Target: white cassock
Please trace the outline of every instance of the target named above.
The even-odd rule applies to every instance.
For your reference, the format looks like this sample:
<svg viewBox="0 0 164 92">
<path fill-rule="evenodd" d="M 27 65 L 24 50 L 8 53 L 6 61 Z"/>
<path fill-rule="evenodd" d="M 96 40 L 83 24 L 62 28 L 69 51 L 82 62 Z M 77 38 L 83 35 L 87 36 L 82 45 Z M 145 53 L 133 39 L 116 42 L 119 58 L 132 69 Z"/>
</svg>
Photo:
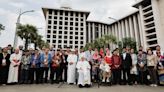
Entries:
<svg viewBox="0 0 164 92">
<path fill-rule="evenodd" d="M 11 83 L 18 82 L 18 72 L 19 66 L 14 67 L 15 65 L 20 64 L 21 59 L 21 55 L 19 54 L 15 54 L 15 53 L 11 55 L 10 60 L 11 64 L 10 62 L 9 72 L 8 79 L 8 83 Z M 19 61 L 20 62 L 15 62 L 13 61 L 14 59 Z"/>
<path fill-rule="evenodd" d="M 91 67 L 88 61 L 79 61 L 77 64 L 76 69 L 77 67 L 79 75 L 78 82 L 78 86 L 80 84 L 84 86 L 85 84 L 89 84 L 90 86 L 91 82 L 90 71 Z"/>
<path fill-rule="evenodd" d="M 77 61 L 77 55 L 73 54 L 69 54 L 67 59 L 68 63 L 67 77 L 67 83 L 74 83 L 75 81 L 76 65 Z M 71 61 L 73 64 L 70 64 Z"/>
</svg>

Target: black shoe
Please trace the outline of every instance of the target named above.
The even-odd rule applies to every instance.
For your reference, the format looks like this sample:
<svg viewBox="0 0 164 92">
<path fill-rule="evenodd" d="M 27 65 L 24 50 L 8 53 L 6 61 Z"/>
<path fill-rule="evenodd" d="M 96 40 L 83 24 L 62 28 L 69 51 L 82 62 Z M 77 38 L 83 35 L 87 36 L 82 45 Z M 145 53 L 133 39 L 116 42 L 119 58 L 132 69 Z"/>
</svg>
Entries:
<svg viewBox="0 0 164 92">
<path fill-rule="evenodd" d="M 91 87 L 91 85 L 87 84 L 84 86 L 87 88 Z"/>
<path fill-rule="evenodd" d="M 83 88 L 84 87 L 80 84 L 79 83 L 79 88 Z"/>
</svg>

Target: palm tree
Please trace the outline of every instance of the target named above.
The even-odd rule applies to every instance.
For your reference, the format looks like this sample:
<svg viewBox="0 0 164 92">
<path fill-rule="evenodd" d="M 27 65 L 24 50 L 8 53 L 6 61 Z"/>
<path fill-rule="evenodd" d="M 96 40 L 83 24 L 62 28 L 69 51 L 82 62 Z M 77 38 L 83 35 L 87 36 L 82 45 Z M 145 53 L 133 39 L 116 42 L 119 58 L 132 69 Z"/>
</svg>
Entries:
<svg viewBox="0 0 164 92">
<path fill-rule="evenodd" d="M 19 25 L 18 28 L 19 29 L 16 34 L 23 40 L 25 40 L 25 50 L 27 50 L 29 42 L 29 41 L 33 41 L 35 39 L 32 39 L 36 36 L 37 32 L 37 28 L 36 27 L 32 25 L 27 24 L 25 25 Z"/>
<path fill-rule="evenodd" d="M 108 47 L 109 44 L 114 43 L 112 44 L 117 44 L 117 41 L 115 36 L 111 35 L 104 35 L 103 37 L 105 42 L 104 47 L 104 48 Z"/>
</svg>

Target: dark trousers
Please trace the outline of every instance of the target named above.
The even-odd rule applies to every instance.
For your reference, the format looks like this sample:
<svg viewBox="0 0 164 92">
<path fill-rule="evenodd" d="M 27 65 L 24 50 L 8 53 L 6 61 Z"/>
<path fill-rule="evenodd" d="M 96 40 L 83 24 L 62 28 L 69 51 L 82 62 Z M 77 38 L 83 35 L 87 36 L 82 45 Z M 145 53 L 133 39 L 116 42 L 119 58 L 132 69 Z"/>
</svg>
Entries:
<svg viewBox="0 0 164 92">
<path fill-rule="evenodd" d="M 60 70 L 60 78 L 61 76 L 60 80 L 66 82 L 67 82 L 67 65 L 65 64 L 63 65 L 61 65 Z M 64 78 L 63 80 L 62 76 L 64 72 Z"/>
<path fill-rule="evenodd" d="M 148 84 L 147 77 L 147 71 L 139 71 L 138 80 L 139 84 L 142 84 L 140 85 L 144 84 Z"/>
<path fill-rule="evenodd" d="M 57 84 L 60 80 L 60 68 L 58 67 L 54 68 L 51 68 L 50 79 L 51 79 L 51 83 L 54 83 L 54 74 L 56 76 L 55 79 L 56 77 L 55 81 Z"/>
<path fill-rule="evenodd" d="M 23 69 L 21 71 L 21 77 L 20 75 L 21 79 L 20 77 L 20 83 L 28 83 L 29 79 L 29 70 Z"/>
<path fill-rule="evenodd" d="M 157 71 L 153 68 L 155 67 L 148 67 L 148 70 L 150 77 L 151 84 L 157 84 Z"/>
<path fill-rule="evenodd" d="M 136 84 L 134 83 L 138 81 L 138 75 L 134 74 L 131 74 L 131 83 L 134 84 Z"/>
<path fill-rule="evenodd" d="M 128 84 L 126 83 L 130 84 L 130 79 L 131 81 L 130 76 L 130 69 L 123 69 L 123 84 Z"/>
<path fill-rule="evenodd" d="M 34 81 L 34 77 L 36 79 L 35 82 L 36 80 L 36 84 L 40 83 L 40 70 L 41 72 L 40 68 L 30 68 L 30 83 L 32 84 Z M 34 75 L 35 75 L 36 76 L 34 76 Z"/>
<path fill-rule="evenodd" d="M 9 69 L 8 67 L 1 67 L 0 70 L 0 84 L 6 84 L 7 82 Z"/>
<path fill-rule="evenodd" d="M 47 83 L 48 77 L 48 75 L 49 67 L 42 67 L 41 70 L 41 83 Z M 44 75 L 45 75 L 45 76 L 44 77 Z"/>
<path fill-rule="evenodd" d="M 114 69 L 112 70 L 113 76 L 113 84 L 120 84 L 121 82 L 121 73 L 120 69 Z"/>
</svg>

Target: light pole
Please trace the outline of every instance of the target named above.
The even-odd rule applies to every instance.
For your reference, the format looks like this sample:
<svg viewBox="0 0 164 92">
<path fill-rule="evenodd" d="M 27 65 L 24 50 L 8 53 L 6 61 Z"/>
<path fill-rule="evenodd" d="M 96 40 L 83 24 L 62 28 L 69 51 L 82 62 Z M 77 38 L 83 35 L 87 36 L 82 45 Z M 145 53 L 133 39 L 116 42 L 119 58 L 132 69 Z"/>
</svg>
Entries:
<svg viewBox="0 0 164 92">
<path fill-rule="evenodd" d="M 20 21 L 21 15 L 22 15 L 29 12 L 34 12 L 34 10 L 32 10 L 28 11 L 20 12 L 19 16 L 18 16 L 16 24 L 16 28 L 14 40 L 13 48 L 15 49 L 17 47 L 18 39 L 17 33 L 18 29 L 19 24 L 20 26 Z"/>
<path fill-rule="evenodd" d="M 114 20 L 119 26 L 119 20 L 112 17 L 108 17 L 108 18 Z M 119 45 L 118 41 L 120 40 L 116 39 L 117 41 L 117 46 L 119 46 Z M 123 43 L 121 41 L 121 43 L 123 47 Z"/>
</svg>

